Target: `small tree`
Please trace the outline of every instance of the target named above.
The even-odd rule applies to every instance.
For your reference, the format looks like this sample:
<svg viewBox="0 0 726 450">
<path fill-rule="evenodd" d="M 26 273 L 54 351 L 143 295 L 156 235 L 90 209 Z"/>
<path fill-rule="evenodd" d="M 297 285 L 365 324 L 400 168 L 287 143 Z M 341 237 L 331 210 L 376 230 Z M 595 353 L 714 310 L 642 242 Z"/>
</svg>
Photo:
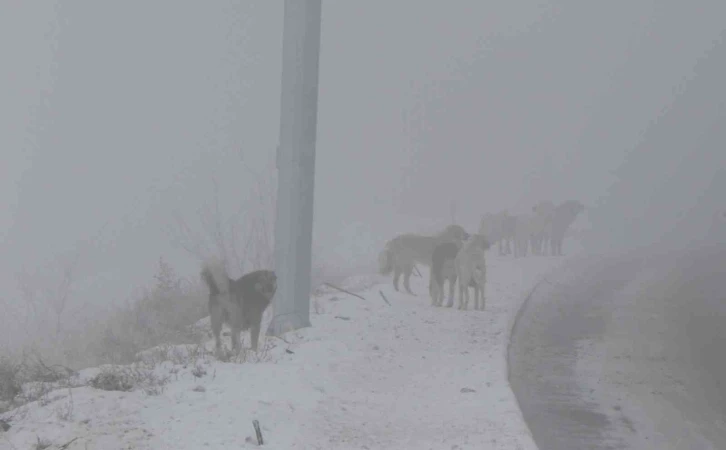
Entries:
<svg viewBox="0 0 726 450">
<path fill-rule="evenodd" d="M 274 219 L 276 200 L 276 174 L 273 169 L 264 174 L 256 173 L 242 162 L 246 171 L 256 182 L 247 199 L 241 201 L 236 212 L 225 218 L 219 203 L 219 187 L 216 179 L 212 179 L 214 195 L 211 204 L 203 205 L 198 214 L 200 232 L 193 230 L 177 211 L 175 215 L 177 226 L 173 233 L 175 244 L 200 261 L 213 257 L 221 259 L 231 276 L 258 269 L 274 267 Z"/>
<path fill-rule="evenodd" d="M 44 328 L 48 325 L 53 327 L 57 339 L 63 330 L 63 320 L 73 289 L 74 275 L 81 252 L 76 251 L 68 258 L 59 258 L 54 262 L 43 267 L 42 271 L 37 271 L 32 272 L 24 271 L 17 275 L 18 285 L 27 307 L 26 319 L 28 326 L 31 321 Z M 48 318 L 47 311 L 49 306 L 54 316 Z M 31 331 L 26 328 L 26 332 Z"/>
<path fill-rule="evenodd" d="M 165 297 L 169 297 L 180 292 L 181 290 L 181 280 L 172 266 L 165 261 L 163 257 L 159 258 L 158 270 L 154 277 L 156 291 Z"/>
</svg>

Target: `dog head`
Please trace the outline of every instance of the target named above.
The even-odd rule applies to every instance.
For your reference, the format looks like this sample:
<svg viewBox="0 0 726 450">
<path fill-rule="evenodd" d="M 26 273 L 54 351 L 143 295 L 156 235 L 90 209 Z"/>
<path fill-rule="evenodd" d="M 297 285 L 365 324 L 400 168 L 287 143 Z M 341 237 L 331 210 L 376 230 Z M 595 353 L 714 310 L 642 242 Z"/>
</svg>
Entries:
<svg viewBox="0 0 726 450">
<path fill-rule="evenodd" d="M 533 213 L 537 216 L 548 219 L 550 219 L 556 215 L 557 209 L 554 203 L 550 201 L 541 201 L 532 208 Z"/>
<path fill-rule="evenodd" d="M 458 225 L 448 225 L 444 231 L 444 235 L 448 238 L 452 240 L 459 241 L 464 241 L 469 239 L 470 235 L 464 229 L 464 228 Z"/>
<path fill-rule="evenodd" d="M 556 207 L 556 215 L 562 217 L 569 216 L 574 218 L 584 211 L 586 209 L 584 204 L 577 200 L 567 200 L 562 203 Z"/>
<path fill-rule="evenodd" d="M 485 235 L 481 234 L 476 234 L 471 237 L 473 241 L 474 245 L 475 245 L 484 250 L 488 250 L 491 246 L 491 244 L 489 240 Z"/>
<path fill-rule="evenodd" d="M 270 270 L 259 270 L 256 274 L 254 287 L 257 292 L 261 294 L 267 299 L 272 299 L 276 293 L 277 287 L 277 277 L 274 271 Z"/>
<path fill-rule="evenodd" d="M 580 202 L 581 201 L 575 200 L 571 200 L 567 202 L 566 202 L 570 211 L 573 215 L 577 215 L 581 213 L 585 210 L 585 205 Z"/>
<path fill-rule="evenodd" d="M 388 248 L 384 248 L 378 255 L 378 266 L 379 274 L 384 275 L 389 274 L 392 270 L 392 260 L 391 253 Z"/>
</svg>

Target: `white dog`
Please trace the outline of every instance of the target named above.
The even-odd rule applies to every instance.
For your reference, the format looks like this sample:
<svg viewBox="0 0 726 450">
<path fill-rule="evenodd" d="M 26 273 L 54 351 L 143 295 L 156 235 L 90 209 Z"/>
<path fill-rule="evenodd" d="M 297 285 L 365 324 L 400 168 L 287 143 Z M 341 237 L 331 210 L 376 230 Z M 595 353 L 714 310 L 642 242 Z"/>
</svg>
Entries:
<svg viewBox="0 0 726 450">
<path fill-rule="evenodd" d="M 469 297 L 470 293 L 469 288 L 474 286 L 475 304 L 475 310 L 484 310 L 485 304 L 486 264 L 485 252 L 490 248 L 490 244 L 485 236 L 477 234 L 472 236 L 463 246 L 456 256 L 455 265 L 459 286 L 459 304 L 458 309 L 465 310 L 468 308 Z M 452 300 L 450 298 L 448 307 L 452 306 Z"/>
</svg>

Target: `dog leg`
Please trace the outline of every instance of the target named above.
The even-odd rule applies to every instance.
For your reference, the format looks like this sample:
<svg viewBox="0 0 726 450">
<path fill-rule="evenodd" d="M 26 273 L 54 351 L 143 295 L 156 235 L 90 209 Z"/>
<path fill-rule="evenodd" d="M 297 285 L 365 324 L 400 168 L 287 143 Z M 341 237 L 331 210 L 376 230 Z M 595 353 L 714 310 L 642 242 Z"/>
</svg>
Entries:
<svg viewBox="0 0 726 450">
<path fill-rule="evenodd" d="M 444 287 L 444 283 L 446 283 L 446 279 L 442 284 L 438 293 L 437 304 L 438 307 L 442 307 L 444 303 L 445 291 Z"/>
<path fill-rule="evenodd" d="M 401 272 L 400 268 L 396 267 L 394 270 L 393 284 L 396 291 L 399 291 L 398 285 L 401 274 Z"/>
<path fill-rule="evenodd" d="M 458 309 L 461 311 L 464 300 L 465 290 L 468 290 L 468 287 L 464 287 L 464 286 L 468 286 L 468 284 L 462 281 L 466 278 L 460 276 L 459 279 L 459 294 Z"/>
<path fill-rule="evenodd" d="M 231 334 L 232 350 L 235 355 L 239 354 L 241 349 L 241 335 L 242 329 L 236 326 L 232 327 Z"/>
<path fill-rule="evenodd" d="M 434 279 L 432 274 L 430 278 L 429 294 L 431 298 L 431 305 L 433 306 L 437 306 L 438 297 L 439 297 L 438 293 L 439 289 L 438 285 Z"/>
<path fill-rule="evenodd" d="M 444 284 L 442 284 L 438 293 L 437 304 L 438 307 L 442 307 L 443 305 L 445 295 Z"/>
<path fill-rule="evenodd" d="M 446 281 L 445 279 L 439 287 L 437 293 L 437 306 L 440 307 L 443 305 L 444 293 L 444 284 Z"/>
<path fill-rule="evenodd" d="M 449 291 L 448 302 L 447 306 L 450 307 L 453 305 L 454 298 L 455 292 L 456 280 L 456 276 L 452 276 L 449 280 Z M 442 293 L 442 304 L 443 302 L 443 291 Z"/>
<path fill-rule="evenodd" d="M 454 283 L 455 284 L 450 284 L 449 288 L 449 295 L 446 307 L 449 308 L 453 307 L 455 294 L 456 294 L 456 284 Z"/>
<path fill-rule="evenodd" d="M 210 318 L 211 326 L 213 333 L 215 341 L 215 355 L 219 358 L 222 353 L 221 332 L 222 331 L 223 319 L 222 315 L 223 313 L 221 306 L 217 305 L 218 306 L 210 308 Z"/>
<path fill-rule="evenodd" d="M 410 287 L 410 278 L 413 272 L 413 265 L 405 267 L 404 278 L 404 287 L 408 293 L 415 296 L 416 294 L 413 293 Z"/>
<path fill-rule="evenodd" d="M 259 337 L 261 328 L 261 324 L 259 322 L 255 322 L 250 329 L 250 331 L 251 347 L 253 351 L 257 352 L 258 348 Z"/>
</svg>

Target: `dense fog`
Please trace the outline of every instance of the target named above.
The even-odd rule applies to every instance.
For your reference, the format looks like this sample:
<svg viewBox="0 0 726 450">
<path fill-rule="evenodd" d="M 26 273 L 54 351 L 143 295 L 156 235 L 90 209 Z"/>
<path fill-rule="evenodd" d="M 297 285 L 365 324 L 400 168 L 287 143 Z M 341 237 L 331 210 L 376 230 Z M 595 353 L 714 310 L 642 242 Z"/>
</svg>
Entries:
<svg viewBox="0 0 726 450">
<path fill-rule="evenodd" d="M 573 227 L 592 251 L 662 242 L 688 242 L 703 238 L 724 206 L 726 154 L 723 131 L 726 48 L 723 39 L 725 5 L 720 2 L 641 1 L 632 3 L 543 1 L 490 3 L 475 1 L 412 1 L 327 2 L 323 4 L 316 181 L 314 254 L 319 264 L 340 272 L 371 268 L 383 243 L 397 232 L 435 230 L 453 219 L 474 231 L 483 213 L 506 209 L 513 214 L 528 212 L 537 201 L 579 199 L 588 207 Z M 58 268 L 77 258 L 73 295 L 93 302 L 124 302 L 150 279 L 161 256 L 185 276 L 197 277 L 199 261 L 179 246 L 180 217 L 192 229 L 218 205 L 224 218 L 257 216 L 260 203 L 274 216 L 273 206 L 258 199 L 275 194 L 274 153 L 278 142 L 283 1 L 160 1 L 149 4 L 81 0 L 72 2 L 21 2 L 0 15 L 0 50 L 6 70 L 0 84 L 0 145 L 3 153 L 0 219 L 2 261 L 0 298 L 11 303 L 22 297 L 17 287 L 20 274 L 51 286 L 58 283 Z"/>
</svg>

